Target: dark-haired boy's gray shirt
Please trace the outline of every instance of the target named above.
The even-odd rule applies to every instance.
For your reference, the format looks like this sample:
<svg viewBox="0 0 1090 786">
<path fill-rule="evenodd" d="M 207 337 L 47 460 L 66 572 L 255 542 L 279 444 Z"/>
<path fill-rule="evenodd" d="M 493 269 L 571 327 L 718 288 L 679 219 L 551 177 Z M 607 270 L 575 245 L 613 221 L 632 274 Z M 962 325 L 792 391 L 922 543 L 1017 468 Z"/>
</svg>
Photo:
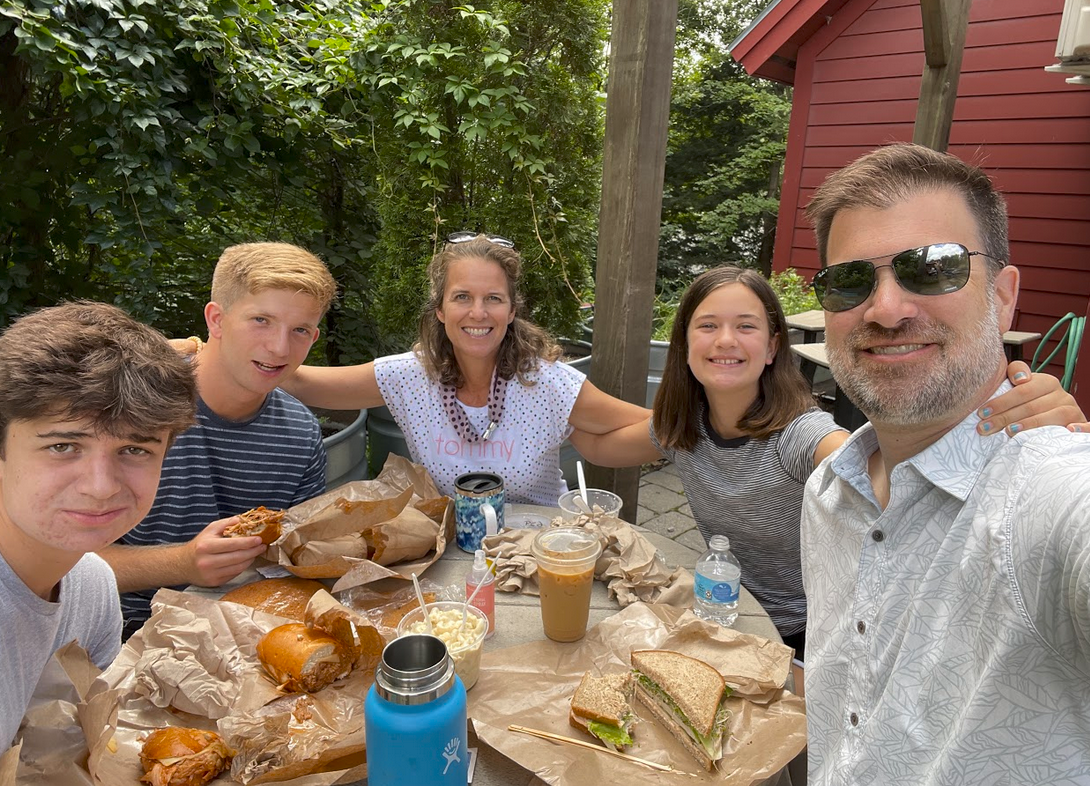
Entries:
<svg viewBox="0 0 1090 786">
<path fill-rule="evenodd" d="M 278 388 L 268 395 L 260 411 L 248 421 L 231 421 L 220 417 L 198 398 L 197 424 L 180 435 L 167 453 L 155 502 L 147 517 L 120 540 L 125 545 L 146 546 L 189 542 L 210 523 L 261 506 L 281 510 L 308 500 L 325 490 L 326 455 L 317 419 L 305 405 Z M 125 639 L 140 628 L 150 615 L 150 602 L 156 589 L 122 594 L 121 599 Z"/>
<path fill-rule="evenodd" d="M 121 618 L 115 578 L 111 567 L 96 554 L 87 554 L 61 579 L 58 601 L 46 601 L 31 591 L 0 556 L 0 662 L 4 664 L 0 672 L 0 753 L 9 748 L 48 660 L 56 650 L 74 640 L 80 644 L 99 668 L 105 669 L 115 658 L 120 648 Z"/>
<path fill-rule="evenodd" d="M 765 439 L 740 438 L 724 439 L 712 430 L 705 405 L 698 421 L 699 441 L 692 451 L 662 448 L 651 424 L 651 440 L 663 455 L 677 465 L 694 518 L 706 543 L 715 534 L 727 535 L 742 569 L 741 581 L 769 614 L 782 637 L 802 632 L 806 624 L 806 602 L 802 583 L 800 545 L 800 521 L 804 484 L 813 470 L 813 457 L 820 440 L 839 429 L 830 415 L 816 407 L 796 417 L 786 428 Z"/>
</svg>

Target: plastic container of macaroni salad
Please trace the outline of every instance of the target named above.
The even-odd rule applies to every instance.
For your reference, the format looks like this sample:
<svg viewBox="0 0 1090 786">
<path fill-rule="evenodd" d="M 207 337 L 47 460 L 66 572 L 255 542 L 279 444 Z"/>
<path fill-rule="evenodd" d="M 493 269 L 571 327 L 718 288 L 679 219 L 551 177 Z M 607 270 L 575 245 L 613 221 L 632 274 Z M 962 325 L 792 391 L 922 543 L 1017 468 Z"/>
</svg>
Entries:
<svg viewBox="0 0 1090 786">
<path fill-rule="evenodd" d="M 455 665 L 455 669 L 467 691 L 474 686 L 479 677 L 482 649 L 488 630 L 488 622 L 485 613 L 473 606 L 468 606 L 465 628 L 461 627 L 462 614 L 465 603 L 454 601 L 438 601 L 427 605 L 427 611 L 432 620 L 433 634 L 444 642 Z M 397 627 L 398 638 L 409 634 L 429 633 L 421 610 L 418 606 L 405 615 Z"/>
</svg>

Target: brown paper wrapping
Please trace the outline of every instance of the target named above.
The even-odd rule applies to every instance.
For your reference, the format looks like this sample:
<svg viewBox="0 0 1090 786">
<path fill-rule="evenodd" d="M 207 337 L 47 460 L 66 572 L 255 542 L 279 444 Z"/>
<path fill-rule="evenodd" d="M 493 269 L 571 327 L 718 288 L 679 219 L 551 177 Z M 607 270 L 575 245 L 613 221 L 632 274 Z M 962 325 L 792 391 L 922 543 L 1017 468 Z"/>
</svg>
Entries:
<svg viewBox="0 0 1090 786">
<path fill-rule="evenodd" d="M 733 786 L 751 786 L 775 775 L 806 746 L 805 701 L 783 689 L 793 653 L 787 646 L 703 622 L 686 610 L 668 606 L 635 603 L 589 630 L 584 640 L 574 645 L 543 641 L 483 654 L 482 678 L 469 696 L 469 713 L 479 738 L 550 784 L 624 783 L 628 786 L 656 786 L 663 784 L 729 783 Z M 670 733 L 659 725 L 638 701 L 633 708 L 641 720 L 634 729 L 635 744 L 625 752 L 693 774 L 663 773 L 574 746 L 550 742 L 507 730 L 511 723 L 593 742 L 592 738 L 568 725 L 569 700 L 585 671 L 600 674 L 630 670 L 630 652 L 635 649 L 672 649 L 704 660 L 718 669 L 737 693 L 728 700 L 733 713 L 725 755 L 716 773 L 705 773 Z"/>
<path fill-rule="evenodd" d="M 597 532 L 603 549 L 595 567 L 595 578 L 606 583 L 609 594 L 622 608 L 638 601 L 679 606 L 690 606 L 693 592 L 693 575 L 683 568 L 668 569 L 652 542 L 626 522 L 612 515 L 608 516 L 580 516 L 573 520 L 554 519 L 553 526 L 580 526 Z M 537 566 L 530 547 L 539 530 L 507 529 L 484 539 L 486 553 L 495 560 L 496 588 L 502 591 L 512 591 L 538 596 Z"/>
<path fill-rule="evenodd" d="M 89 786 L 92 780 L 86 771 L 87 747 L 78 716 L 78 705 L 87 694 L 100 672 L 82 648 L 73 642 L 58 650 L 47 663 L 25 715 L 21 744 L 21 753 L 14 754 L 10 752 L 0 759 L 0 785 L 40 786 L 44 784 L 71 786 Z"/>
<path fill-rule="evenodd" d="M 286 535 L 266 551 L 265 557 L 296 576 L 315 579 L 339 578 L 333 588 L 335 592 L 387 578 L 410 579 L 413 572 L 419 574 L 441 557 L 453 532 L 453 506 L 448 498 L 441 494 L 424 468 L 391 453 L 377 479 L 351 482 L 287 510 L 285 517 Z"/>
<path fill-rule="evenodd" d="M 256 660 L 256 643 L 265 632 L 288 621 L 238 604 L 221 603 L 206 596 L 163 589 L 155 595 L 151 620 L 126 643 L 117 659 L 102 676 L 106 690 L 89 701 L 82 714 L 90 754 L 88 765 L 94 783 L 106 786 L 135 782 L 143 772 L 138 760 L 142 733 L 168 724 L 217 730 L 240 754 L 230 770 L 212 783 L 259 783 L 292 779 L 293 786 L 333 784 L 351 767 L 358 767 L 364 759 L 363 701 L 373 679 L 374 630 L 366 619 L 339 605 L 325 592 L 317 592 L 307 610 L 307 619 L 352 621 L 371 658 L 345 679 L 315 694 L 302 721 L 291 718 L 296 699 L 283 700 Z"/>
</svg>

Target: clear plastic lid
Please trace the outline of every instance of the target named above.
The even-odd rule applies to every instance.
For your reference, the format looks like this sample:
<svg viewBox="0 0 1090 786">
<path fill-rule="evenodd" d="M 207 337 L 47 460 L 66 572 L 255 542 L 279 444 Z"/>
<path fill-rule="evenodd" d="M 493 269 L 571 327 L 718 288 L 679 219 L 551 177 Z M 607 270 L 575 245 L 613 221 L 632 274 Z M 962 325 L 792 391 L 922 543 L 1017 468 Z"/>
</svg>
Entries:
<svg viewBox="0 0 1090 786">
<path fill-rule="evenodd" d="M 557 527 L 541 531 L 535 538 L 532 545 L 532 552 L 536 558 L 543 558 L 554 564 L 577 564 L 597 559 L 602 549 L 598 535 L 579 527 Z"/>
</svg>

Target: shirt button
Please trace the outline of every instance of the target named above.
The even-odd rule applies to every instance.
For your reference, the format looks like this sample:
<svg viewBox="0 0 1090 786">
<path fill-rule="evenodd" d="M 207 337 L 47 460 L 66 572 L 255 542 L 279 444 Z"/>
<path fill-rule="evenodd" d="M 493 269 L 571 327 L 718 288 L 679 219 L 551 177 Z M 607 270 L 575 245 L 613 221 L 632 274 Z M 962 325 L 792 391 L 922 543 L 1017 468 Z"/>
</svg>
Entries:
<svg viewBox="0 0 1090 786">
<path fill-rule="evenodd" d="M 857 622 L 857 629 L 860 634 L 865 634 L 866 630 L 866 625 L 864 621 L 861 620 Z"/>
<path fill-rule="evenodd" d="M 855 712 L 851 713 L 849 718 L 850 722 L 853 727 L 858 726 L 859 718 Z"/>
<path fill-rule="evenodd" d="M 872 533 L 872 539 L 876 542 L 882 542 L 884 539 L 884 533 L 880 530 L 874 530 Z"/>
</svg>

